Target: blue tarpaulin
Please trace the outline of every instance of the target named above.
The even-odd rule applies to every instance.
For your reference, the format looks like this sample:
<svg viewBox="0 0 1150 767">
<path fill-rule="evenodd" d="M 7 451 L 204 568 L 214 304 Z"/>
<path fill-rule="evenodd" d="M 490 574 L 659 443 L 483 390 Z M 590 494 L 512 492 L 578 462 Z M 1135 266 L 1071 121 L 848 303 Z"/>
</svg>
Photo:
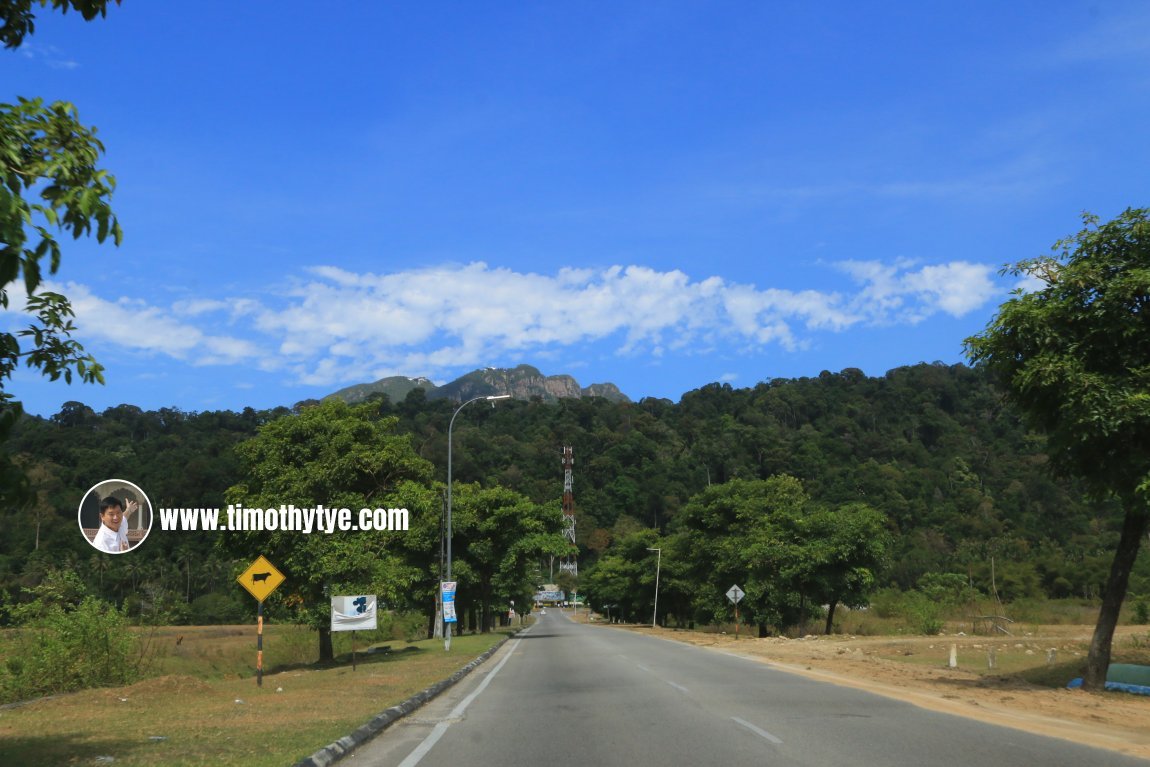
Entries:
<svg viewBox="0 0 1150 767">
<path fill-rule="evenodd" d="M 1150 696 L 1150 666 L 1131 664 L 1111 664 L 1108 669 L 1107 678 L 1105 685 L 1105 690 L 1119 691 Z M 1083 678 L 1079 677 L 1069 681 L 1067 688 L 1079 688 L 1082 684 Z"/>
</svg>

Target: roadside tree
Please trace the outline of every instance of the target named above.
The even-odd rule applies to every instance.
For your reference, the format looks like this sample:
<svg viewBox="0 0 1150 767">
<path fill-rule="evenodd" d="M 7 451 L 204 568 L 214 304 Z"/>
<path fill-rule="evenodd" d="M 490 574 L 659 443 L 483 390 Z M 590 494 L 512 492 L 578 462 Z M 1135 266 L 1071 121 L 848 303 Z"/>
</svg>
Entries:
<svg viewBox="0 0 1150 767">
<path fill-rule="evenodd" d="M 864 504 L 854 503 L 832 508 L 812 503 L 798 479 L 783 474 L 764 480 L 736 480 L 710 487 L 691 500 L 681 515 L 682 529 L 676 537 L 676 555 L 684 558 L 698 589 L 705 619 L 726 614 L 725 592 L 733 583 L 742 586 L 746 595 L 740 607 L 746 619 L 757 624 L 761 637 L 771 624 L 780 630 L 802 625 L 825 604 L 829 606 L 825 630 L 830 633 L 837 605 L 864 606 L 879 569 L 883 566 L 889 546 L 885 516 Z"/>
<path fill-rule="evenodd" d="M 1114 554 L 1088 656 L 1083 688 L 1103 690 L 1110 659 L 1113 634 L 1139 548 L 1150 522 L 1150 209 L 1129 209 L 1111 221 L 1102 224 L 1096 216 L 1086 215 L 1082 231 L 1054 245 L 1054 254 L 1025 260 L 1004 269 L 1005 273 L 1029 281 L 1002 305 L 985 331 L 965 341 L 970 361 L 986 367 L 1032 427 L 1047 434 L 1051 468 L 1057 473 L 1079 476 L 1097 498 L 1117 498 L 1122 510 L 1121 535 Z"/>
<path fill-rule="evenodd" d="M 467 590 L 474 588 L 480 610 L 480 630 L 485 632 L 491 629 L 493 612 L 496 607 L 502 608 L 508 598 L 522 597 L 534 562 L 546 555 L 563 556 L 569 552 L 569 544 L 561 533 L 563 525 L 562 513 L 558 507 L 532 503 L 528 498 L 505 488 L 458 484 L 453 493 L 453 577 L 459 582 L 460 602 L 465 605 L 472 600 Z"/>
<path fill-rule="evenodd" d="M 432 465 L 415 454 L 408 437 L 395 434 L 396 418 L 377 418 L 378 403 L 352 407 L 339 400 L 331 400 L 264 424 L 256 436 L 235 448 L 245 468 L 246 480 L 226 491 L 227 503 L 250 508 L 277 509 L 284 505 L 349 509 L 356 523 L 361 509 L 407 508 L 410 516 L 437 517 L 438 508 L 423 508 L 433 496 L 426 491 L 431 481 Z M 319 660 L 332 660 L 333 652 L 330 630 L 330 597 L 348 589 L 352 593 L 377 593 L 384 604 L 403 601 L 420 576 L 400 555 L 405 531 L 340 530 L 305 534 L 297 530 L 230 531 L 218 539 L 227 555 L 252 559 L 262 553 L 286 575 L 285 586 L 271 597 L 292 611 L 293 617 L 319 630 Z"/>
</svg>

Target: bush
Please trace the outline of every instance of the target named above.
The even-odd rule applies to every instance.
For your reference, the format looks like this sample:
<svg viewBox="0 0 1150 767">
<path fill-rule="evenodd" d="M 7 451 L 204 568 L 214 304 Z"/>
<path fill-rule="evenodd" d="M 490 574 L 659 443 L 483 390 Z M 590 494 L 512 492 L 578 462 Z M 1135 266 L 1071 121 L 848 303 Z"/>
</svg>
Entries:
<svg viewBox="0 0 1150 767">
<path fill-rule="evenodd" d="M 95 687 L 127 684 L 138 679 L 141 660 L 138 639 L 130 630 L 126 616 L 117 608 L 94 597 L 87 597 L 72 610 L 56 604 L 39 610 L 40 615 L 18 631 L 13 651 L 0 671 L 0 698 L 10 701 Z"/>
<path fill-rule="evenodd" d="M 886 619 L 903 617 L 903 592 L 895 588 L 886 588 L 875 593 L 870 600 L 870 608 L 880 618 Z"/>
<path fill-rule="evenodd" d="M 945 625 L 943 618 L 943 605 L 923 592 L 914 590 L 902 592 L 895 588 L 889 588 L 878 591 L 871 599 L 870 612 L 879 619 L 900 621 L 912 632 L 930 635 L 938 635 Z M 865 633 L 860 630 L 851 633 Z"/>
<path fill-rule="evenodd" d="M 904 594 L 904 614 L 909 626 L 912 630 L 925 635 L 937 635 L 942 631 L 944 624 L 941 608 L 939 604 L 920 592 L 912 591 Z"/>
<path fill-rule="evenodd" d="M 978 591 L 970 586 L 967 577 L 956 573 L 933 573 L 925 573 L 917 582 L 917 589 L 927 596 L 933 602 L 950 608 L 966 606 L 982 596 Z"/>
<path fill-rule="evenodd" d="M 1139 597 L 1133 604 L 1133 622 L 1140 625 L 1150 624 L 1150 602 L 1144 597 Z"/>
</svg>

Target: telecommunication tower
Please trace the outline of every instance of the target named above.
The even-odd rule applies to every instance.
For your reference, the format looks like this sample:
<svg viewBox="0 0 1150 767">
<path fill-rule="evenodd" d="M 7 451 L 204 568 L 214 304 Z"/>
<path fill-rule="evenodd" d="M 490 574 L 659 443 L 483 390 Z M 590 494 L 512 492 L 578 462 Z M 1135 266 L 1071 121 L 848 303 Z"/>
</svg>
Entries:
<svg viewBox="0 0 1150 767">
<path fill-rule="evenodd" d="M 564 537 L 574 546 L 575 544 L 575 516 L 573 494 L 573 466 L 574 462 L 572 448 L 568 446 L 563 446 L 564 486 L 562 500 L 562 510 L 564 518 Z M 574 576 L 578 576 L 577 554 L 571 554 L 562 558 L 560 562 L 560 572 L 569 572 Z"/>
</svg>

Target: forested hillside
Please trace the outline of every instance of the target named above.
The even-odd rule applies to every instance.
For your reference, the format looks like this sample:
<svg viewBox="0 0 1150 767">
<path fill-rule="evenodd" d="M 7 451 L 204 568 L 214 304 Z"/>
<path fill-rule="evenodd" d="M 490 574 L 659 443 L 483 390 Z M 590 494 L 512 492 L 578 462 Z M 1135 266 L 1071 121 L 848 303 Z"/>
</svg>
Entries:
<svg viewBox="0 0 1150 767">
<path fill-rule="evenodd" d="M 927 573 L 958 573 L 989 594 L 992 565 L 996 590 L 1004 600 L 1029 596 L 1096 598 L 1105 578 L 1119 517 L 1107 506 L 1087 502 L 1074 484 L 1047 473 L 1042 438 L 1027 432 L 977 369 L 924 363 L 871 378 L 853 369 L 795 380 L 772 380 L 744 390 L 716 383 L 685 394 L 679 403 L 652 399 L 625 404 L 600 398 L 500 402 L 496 409 L 479 402 L 460 412 L 454 426 L 453 469 L 455 481 L 511 489 L 539 504 L 557 504 L 562 491 L 561 446 L 574 447 L 574 489 L 581 574 L 592 573 L 596 560 L 641 530 L 657 537 L 685 530 L 684 511 L 702 491 L 736 480 L 765 480 L 785 474 L 797 479 L 811 502 L 831 507 L 862 503 L 884 515 L 892 546 L 877 574 L 876 585 L 911 589 Z M 80 536 L 75 518 L 81 495 L 94 483 L 115 476 L 143 486 L 154 506 L 225 506 L 225 490 L 244 481 L 233 447 L 273 419 L 294 417 L 291 410 L 186 413 L 170 409 L 147 413 L 127 404 L 98 413 L 71 402 L 50 419 L 24 418 L 7 446 L 37 482 L 40 491 L 34 507 L 3 510 L 6 534 L 0 544 L 0 588 L 9 603 L 53 566 L 75 567 L 94 590 L 143 611 L 162 605 L 178 620 L 218 620 L 249 607 L 234 584 L 233 561 L 214 534 L 153 531 L 141 550 L 126 558 L 97 555 Z M 417 455 L 431 462 L 441 483 L 446 479 L 447 430 L 456 402 L 429 399 L 417 388 L 399 403 L 375 397 L 376 418 L 395 417 Z M 1150 570 L 1144 553 L 1130 587 L 1133 595 L 1150 592 Z"/>
</svg>

